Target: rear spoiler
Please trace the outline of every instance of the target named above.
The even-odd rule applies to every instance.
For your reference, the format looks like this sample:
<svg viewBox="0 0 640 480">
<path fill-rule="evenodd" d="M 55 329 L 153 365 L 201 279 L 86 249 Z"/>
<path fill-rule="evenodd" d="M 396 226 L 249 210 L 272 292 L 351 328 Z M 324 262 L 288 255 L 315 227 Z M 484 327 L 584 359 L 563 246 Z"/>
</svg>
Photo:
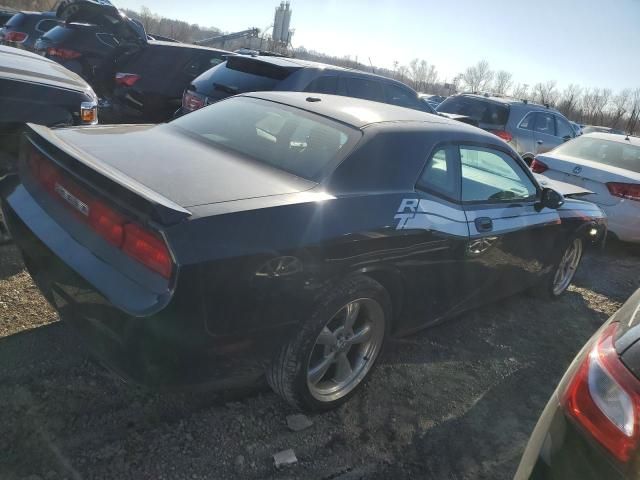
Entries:
<svg viewBox="0 0 640 480">
<path fill-rule="evenodd" d="M 63 141 L 50 129 L 44 126 L 28 123 L 23 138 L 24 142 L 28 142 L 82 183 L 88 184 L 96 191 L 113 202 L 144 217 L 150 218 L 166 226 L 177 223 L 192 215 L 189 211 L 111 166 Z M 21 156 L 25 151 L 23 143 L 21 150 Z"/>
</svg>

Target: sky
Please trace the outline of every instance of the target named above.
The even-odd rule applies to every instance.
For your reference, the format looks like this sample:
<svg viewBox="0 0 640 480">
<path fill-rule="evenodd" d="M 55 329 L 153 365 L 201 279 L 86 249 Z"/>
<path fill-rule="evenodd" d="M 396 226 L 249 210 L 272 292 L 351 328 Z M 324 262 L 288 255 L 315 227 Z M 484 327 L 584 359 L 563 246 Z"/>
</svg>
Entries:
<svg viewBox="0 0 640 480">
<path fill-rule="evenodd" d="M 392 68 L 394 60 L 407 65 L 412 58 L 420 58 L 436 66 L 442 81 L 450 80 L 469 66 L 485 58 L 494 70 L 506 70 L 512 73 L 515 81 L 531 85 L 554 79 L 561 89 L 572 82 L 587 87 L 604 87 L 618 90 L 628 87 L 640 87 L 640 0 L 421 0 L 292 0 L 291 28 L 296 29 L 292 41 L 294 47 L 302 46 L 331 55 L 357 57 L 363 63 Z M 280 0 L 243 0 L 237 3 L 227 0 L 112 0 L 119 7 L 137 10 L 144 5 L 160 15 L 206 26 L 214 26 L 226 32 L 238 31 L 252 27 L 263 29 L 273 23 L 274 10 Z"/>
</svg>

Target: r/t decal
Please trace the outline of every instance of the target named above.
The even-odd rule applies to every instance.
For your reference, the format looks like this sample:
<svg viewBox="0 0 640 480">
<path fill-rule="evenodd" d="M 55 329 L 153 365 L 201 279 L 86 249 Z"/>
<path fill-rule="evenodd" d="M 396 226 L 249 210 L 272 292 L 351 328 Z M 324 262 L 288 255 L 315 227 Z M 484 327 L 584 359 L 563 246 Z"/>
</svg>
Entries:
<svg viewBox="0 0 640 480">
<path fill-rule="evenodd" d="M 394 218 L 399 221 L 396 229 L 399 230 L 404 229 L 407 223 L 407 221 L 414 218 L 419 205 L 419 199 L 403 199 L 401 203 L 397 213 Z"/>
</svg>

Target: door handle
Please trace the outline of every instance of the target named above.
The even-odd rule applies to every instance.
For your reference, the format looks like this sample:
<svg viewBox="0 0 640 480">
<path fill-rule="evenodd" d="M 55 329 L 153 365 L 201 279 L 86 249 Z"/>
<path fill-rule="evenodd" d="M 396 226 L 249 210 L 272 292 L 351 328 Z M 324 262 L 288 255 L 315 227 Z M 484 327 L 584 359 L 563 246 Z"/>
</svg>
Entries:
<svg viewBox="0 0 640 480">
<path fill-rule="evenodd" d="M 544 142 L 541 140 L 537 140 L 537 142 L 535 142 L 539 145 L 542 145 Z"/>
<path fill-rule="evenodd" d="M 481 233 L 488 232 L 492 231 L 493 227 L 493 223 L 491 218 L 487 217 L 477 217 L 474 222 L 477 230 L 477 231 Z"/>
</svg>

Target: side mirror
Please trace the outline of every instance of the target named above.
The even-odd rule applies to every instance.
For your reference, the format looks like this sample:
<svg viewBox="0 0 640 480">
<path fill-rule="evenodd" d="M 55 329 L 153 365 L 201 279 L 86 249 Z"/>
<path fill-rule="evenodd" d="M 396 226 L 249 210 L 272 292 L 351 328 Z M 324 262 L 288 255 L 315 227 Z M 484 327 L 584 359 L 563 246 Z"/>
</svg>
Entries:
<svg viewBox="0 0 640 480">
<path fill-rule="evenodd" d="M 563 195 L 554 190 L 550 188 L 543 188 L 542 192 L 540 204 L 543 208 L 556 209 L 560 208 L 565 202 Z"/>
</svg>

